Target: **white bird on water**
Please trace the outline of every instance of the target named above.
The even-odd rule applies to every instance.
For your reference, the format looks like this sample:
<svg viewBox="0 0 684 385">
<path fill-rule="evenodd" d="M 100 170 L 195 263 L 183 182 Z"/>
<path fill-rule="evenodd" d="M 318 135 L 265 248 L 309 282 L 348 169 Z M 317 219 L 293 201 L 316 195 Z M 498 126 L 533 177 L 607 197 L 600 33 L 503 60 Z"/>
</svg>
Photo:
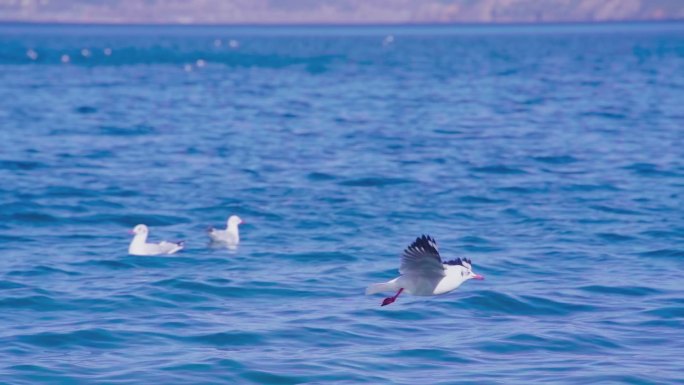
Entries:
<svg viewBox="0 0 684 385">
<path fill-rule="evenodd" d="M 208 234 L 212 241 L 219 243 L 223 243 L 231 247 L 236 247 L 240 240 L 239 234 L 239 230 L 238 226 L 243 223 L 242 219 L 236 215 L 231 215 L 227 221 L 227 226 L 225 230 L 221 230 L 210 227 L 208 230 Z"/>
<path fill-rule="evenodd" d="M 470 259 L 458 258 L 454 260 L 443 262 L 439 253 L 436 241 L 430 236 L 423 235 L 418 238 L 404 251 L 401 259 L 400 276 L 385 283 L 372 284 L 366 290 L 367 295 L 388 291 L 397 291 L 395 295 L 384 299 L 381 306 L 392 304 L 400 294 L 405 291 L 409 294 L 419 296 L 430 296 L 448 293 L 458 288 L 461 284 L 470 279 L 483 280 L 484 276 L 473 273 Z"/>
<path fill-rule="evenodd" d="M 157 243 L 146 243 L 149 232 L 149 230 L 147 226 L 143 224 L 139 224 L 132 230 L 129 232 L 134 235 L 134 237 L 130 244 L 128 252 L 132 255 L 143 256 L 149 256 L 165 254 L 172 254 L 184 248 L 184 242 L 182 241 L 177 243 L 164 241 Z"/>
</svg>

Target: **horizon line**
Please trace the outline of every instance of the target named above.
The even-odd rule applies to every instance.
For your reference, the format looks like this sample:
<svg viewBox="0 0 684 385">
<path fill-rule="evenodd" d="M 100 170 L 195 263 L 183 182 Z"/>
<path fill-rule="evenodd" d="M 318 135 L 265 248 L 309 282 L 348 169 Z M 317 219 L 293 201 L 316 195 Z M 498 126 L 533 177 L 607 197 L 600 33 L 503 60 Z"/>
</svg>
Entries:
<svg viewBox="0 0 684 385">
<path fill-rule="evenodd" d="M 0 20 L 0 25 L 47 26 L 89 26 L 96 27 L 100 26 L 115 27 L 145 26 L 150 27 L 277 27 L 312 27 L 316 28 L 333 27 L 450 27 L 475 27 L 498 26 L 522 27 L 533 26 L 555 26 L 572 25 L 581 26 L 604 25 L 635 24 L 684 24 L 684 18 L 675 18 L 671 19 L 657 19 L 593 20 L 559 21 L 483 22 L 442 22 L 438 21 L 430 22 L 387 22 L 367 23 L 363 22 L 355 23 L 312 23 L 307 22 L 293 23 L 199 23 L 157 22 L 130 22 L 50 21 Z"/>
</svg>

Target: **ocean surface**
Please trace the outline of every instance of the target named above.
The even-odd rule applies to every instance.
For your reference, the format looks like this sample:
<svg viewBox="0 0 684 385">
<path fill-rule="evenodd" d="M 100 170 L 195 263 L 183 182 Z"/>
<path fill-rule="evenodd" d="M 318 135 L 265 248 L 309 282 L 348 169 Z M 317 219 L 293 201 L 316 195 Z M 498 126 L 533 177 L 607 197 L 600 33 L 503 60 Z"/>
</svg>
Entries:
<svg viewBox="0 0 684 385">
<path fill-rule="evenodd" d="M 2 25 L 0 31 L 0 384 L 684 384 L 684 23 L 640 24 L 474 27 L 186 27 Z M 466 282 L 459 290 L 439 297 L 400 296 L 394 305 L 379 307 L 384 295 L 365 296 L 365 286 L 396 277 L 401 251 L 421 233 L 436 237 L 444 258 L 467 257 L 487 280 Z M 173 256 L 137 257 L 127 255 L 128 230 L 141 222 L 151 227 L 151 240 L 186 240 L 186 249 Z M 209 245 L 206 227 L 224 225 L 230 213 L 243 217 L 242 242 L 235 251 Z"/>
</svg>

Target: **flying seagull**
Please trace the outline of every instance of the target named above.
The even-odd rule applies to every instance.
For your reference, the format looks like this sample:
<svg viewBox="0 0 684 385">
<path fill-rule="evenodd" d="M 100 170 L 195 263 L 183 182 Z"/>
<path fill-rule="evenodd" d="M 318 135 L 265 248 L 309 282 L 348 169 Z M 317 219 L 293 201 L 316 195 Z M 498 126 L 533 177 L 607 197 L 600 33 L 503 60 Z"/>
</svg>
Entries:
<svg viewBox="0 0 684 385">
<path fill-rule="evenodd" d="M 405 249 L 401 258 L 400 276 L 387 282 L 372 284 L 366 290 L 367 295 L 390 291 L 397 291 L 395 295 L 384 299 L 381 306 L 392 304 L 402 292 L 418 296 L 433 296 L 448 293 L 456 289 L 464 282 L 471 279 L 484 280 L 484 276 L 473 273 L 470 259 L 460 258 L 443 262 L 438 250 L 437 242 L 430 236 L 423 235 L 415 240 L 409 247 Z"/>
</svg>

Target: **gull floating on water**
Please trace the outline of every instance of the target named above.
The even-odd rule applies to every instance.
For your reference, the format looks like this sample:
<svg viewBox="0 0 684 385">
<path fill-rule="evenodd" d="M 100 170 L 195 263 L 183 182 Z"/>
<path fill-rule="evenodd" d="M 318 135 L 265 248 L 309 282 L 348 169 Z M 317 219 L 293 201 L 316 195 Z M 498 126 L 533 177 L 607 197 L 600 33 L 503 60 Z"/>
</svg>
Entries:
<svg viewBox="0 0 684 385">
<path fill-rule="evenodd" d="M 430 236 L 423 235 L 418 238 L 404 251 L 401 259 L 400 276 L 385 283 L 372 284 L 366 290 L 367 295 L 388 291 L 397 291 L 394 296 L 385 298 L 381 306 L 392 304 L 400 294 L 405 291 L 409 294 L 419 296 L 430 296 L 448 293 L 456 289 L 464 282 L 471 279 L 484 280 L 483 276 L 473 273 L 470 259 L 462 258 L 443 262 L 439 253 L 436 241 Z"/>
<path fill-rule="evenodd" d="M 227 221 L 227 226 L 225 230 L 219 230 L 212 227 L 208 228 L 208 234 L 212 241 L 226 244 L 230 247 L 234 247 L 237 246 L 240 240 L 239 235 L 239 231 L 238 226 L 243 223 L 240 217 L 236 215 L 231 215 Z"/>
<path fill-rule="evenodd" d="M 183 241 L 177 243 L 164 241 L 157 243 L 146 243 L 149 231 L 147 226 L 143 224 L 138 224 L 130 233 L 135 235 L 130 244 L 128 252 L 132 255 L 143 256 L 149 256 L 165 254 L 173 254 L 180 250 L 185 246 Z"/>
<path fill-rule="evenodd" d="M 35 50 L 31 49 L 30 49 L 28 50 L 27 50 L 26 54 L 31 60 L 35 60 L 38 58 L 38 54 Z"/>
</svg>

